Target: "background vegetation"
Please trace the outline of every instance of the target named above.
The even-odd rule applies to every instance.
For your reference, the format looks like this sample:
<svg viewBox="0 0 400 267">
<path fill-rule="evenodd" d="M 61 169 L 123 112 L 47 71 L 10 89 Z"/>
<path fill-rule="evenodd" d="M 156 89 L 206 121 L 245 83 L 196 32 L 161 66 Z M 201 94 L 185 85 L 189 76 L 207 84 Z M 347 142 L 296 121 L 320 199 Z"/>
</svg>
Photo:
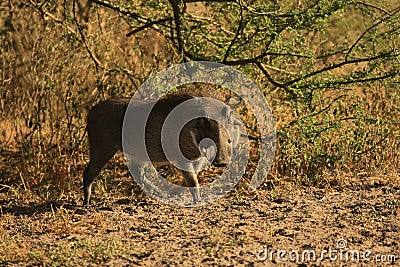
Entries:
<svg viewBox="0 0 400 267">
<path fill-rule="evenodd" d="M 23 0 L 19 1 L 2 1 L 0 8 L 0 77 L 1 89 L 0 111 L 1 191 L 10 193 L 25 201 L 35 197 L 45 201 L 69 198 L 71 192 L 80 192 L 81 173 L 87 161 L 88 150 L 86 140 L 74 150 L 84 133 L 87 110 L 99 101 L 112 97 L 132 95 L 140 84 L 156 72 L 177 63 L 194 60 L 207 60 L 231 65 L 250 76 L 263 91 L 274 113 L 278 135 L 278 145 L 274 167 L 269 178 L 272 182 L 287 181 L 313 185 L 337 183 L 344 172 L 359 175 L 375 173 L 397 175 L 398 169 L 400 97 L 399 88 L 400 57 L 399 53 L 400 7 L 397 1 L 267 1 L 217 0 L 199 1 L 193 0 L 145 1 Z M 255 134 L 254 120 L 249 120 L 247 127 Z"/>
<path fill-rule="evenodd" d="M 400 87 L 400 6 L 398 0 L 329 1 L 325 0 L 272 1 L 256 0 L 4 0 L 0 5 L 0 264 L 68 266 L 107 265 L 239 265 L 255 266 L 257 252 L 269 243 L 273 248 L 324 249 L 344 237 L 349 241 L 349 248 L 397 255 L 399 248 L 399 232 L 400 200 L 399 195 Z M 278 133 L 278 145 L 274 165 L 262 188 L 249 194 L 246 187 L 256 162 L 250 162 L 249 171 L 234 193 L 213 204 L 194 209 L 181 209 L 164 205 L 150 198 L 131 181 L 122 157 L 114 157 L 95 184 L 95 205 L 82 209 L 82 176 L 89 154 L 85 132 L 86 116 L 90 107 L 105 99 L 120 96 L 131 96 L 146 79 L 171 65 L 191 60 L 206 60 L 227 64 L 247 74 L 262 90 L 273 111 Z M 238 108 L 251 135 L 258 136 L 256 123 L 247 107 Z M 200 175 L 204 183 L 216 176 L 220 170 L 211 170 Z M 169 169 L 169 179 L 180 181 L 178 177 Z M 255 143 L 252 158 L 258 159 Z"/>
</svg>

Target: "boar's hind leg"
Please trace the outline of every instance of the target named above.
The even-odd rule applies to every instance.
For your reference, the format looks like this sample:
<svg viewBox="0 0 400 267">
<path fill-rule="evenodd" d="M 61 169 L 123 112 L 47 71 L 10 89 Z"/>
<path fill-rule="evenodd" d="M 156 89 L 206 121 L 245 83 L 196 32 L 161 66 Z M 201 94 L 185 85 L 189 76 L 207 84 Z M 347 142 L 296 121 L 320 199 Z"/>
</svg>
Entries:
<svg viewBox="0 0 400 267">
<path fill-rule="evenodd" d="M 106 152 L 102 151 L 99 154 L 99 151 L 93 151 L 91 148 L 90 157 L 90 161 L 85 170 L 83 174 L 84 196 L 84 200 L 83 204 L 87 206 L 90 202 L 91 194 L 91 190 L 92 184 L 95 179 L 98 175 L 104 166 L 113 156 L 116 152 L 115 150 L 111 149 Z"/>
<path fill-rule="evenodd" d="M 195 204 L 201 201 L 201 198 L 199 188 L 199 184 L 197 178 L 197 174 L 194 172 L 190 172 L 182 171 L 184 178 L 184 184 L 186 187 L 190 187 L 190 189 L 189 189 L 192 195 L 193 199 L 193 201 Z"/>
</svg>

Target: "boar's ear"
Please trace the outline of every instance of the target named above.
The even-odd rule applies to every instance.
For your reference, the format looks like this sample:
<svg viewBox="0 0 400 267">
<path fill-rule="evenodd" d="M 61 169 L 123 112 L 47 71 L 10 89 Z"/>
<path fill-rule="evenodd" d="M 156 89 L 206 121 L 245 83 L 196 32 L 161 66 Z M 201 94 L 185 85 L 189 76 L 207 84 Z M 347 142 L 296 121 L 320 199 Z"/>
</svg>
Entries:
<svg viewBox="0 0 400 267">
<path fill-rule="evenodd" d="M 236 95 L 234 95 L 229 97 L 223 102 L 227 103 L 230 107 L 237 108 L 242 104 L 243 104 L 243 100 L 241 99 L 242 98 Z"/>
</svg>

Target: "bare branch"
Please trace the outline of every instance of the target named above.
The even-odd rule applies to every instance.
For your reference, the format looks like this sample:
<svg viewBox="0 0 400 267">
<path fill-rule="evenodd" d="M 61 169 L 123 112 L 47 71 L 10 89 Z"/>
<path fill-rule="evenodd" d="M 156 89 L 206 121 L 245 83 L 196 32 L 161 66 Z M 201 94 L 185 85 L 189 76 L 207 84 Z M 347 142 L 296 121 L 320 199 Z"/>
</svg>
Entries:
<svg viewBox="0 0 400 267">
<path fill-rule="evenodd" d="M 137 91 L 139 88 L 139 87 L 135 81 L 134 79 L 139 80 L 142 84 L 143 82 L 140 78 L 136 76 L 134 72 L 130 70 L 123 66 L 119 65 L 115 63 L 114 62 L 114 66 L 118 69 L 125 73 L 131 82 L 134 86 Z"/>
<path fill-rule="evenodd" d="M 287 56 L 294 57 L 307 58 L 311 58 L 311 56 L 302 55 L 300 54 L 282 53 L 278 53 L 265 51 L 265 52 L 258 55 L 252 58 L 243 59 L 228 61 L 223 62 L 224 64 L 229 65 L 243 65 L 253 63 L 255 63 L 267 56 Z"/>
<path fill-rule="evenodd" d="M 76 31 L 64 23 L 64 21 L 58 18 L 52 14 L 44 10 L 43 9 L 41 4 L 41 6 L 37 6 L 37 5 L 38 4 L 31 0 L 29 0 L 29 4 L 43 15 L 48 17 L 57 23 L 60 24 L 71 33 L 75 35 L 76 33 Z"/>
<path fill-rule="evenodd" d="M 215 22 L 211 19 L 206 17 L 203 17 L 195 15 L 188 13 L 184 14 L 189 17 L 190 17 L 189 21 L 198 22 L 202 22 L 206 21 L 207 23 L 212 24 L 220 29 L 227 34 L 232 35 L 234 35 L 234 33 L 226 29 L 221 25 Z"/>
<path fill-rule="evenodd" d="M 225 53 L 225 55 L 222 62 L 224 63 L 226 61 L 233 46 L 233 45 L 242 31 L 243 31 L 243 9 L 242 5 L 239 5 L 240 9 L 240 19 L 238 27 L 237 25 L 237 30 L 234 37 L 233 38 L 230 43 Z"/>
<path fill-rule="evenodd" d="M 76 1 L 78 0 L 74 0 L 73 3 L 73 12 L 74 20 L 83 43 L 84 43 L 85 47 L 93 61 L 95 64 L 97 73 L 99 67 L 104 68 L 103 64 L 97 58 L 91 50 L 86 41 L 86 39 L 82 31 L 81 27 L 78 22 L 78 20 L 76 16 Z"/>
<path fill-rule="evenodd" d="M 249 12 L 259 16 L 270 16 L 287 17 L 294 17 L 294 15 L 284 14 L 276 14 L 276 12 L 275 11 L 267 12 L 259 12 L 255 10 L 255 9 L 248 5 L 247 4 L 244 0 L 239 0 L 240 5 L 243 5 Z"/>
<path fill-rule="evenodd" d="M 174 17 L 175 27 L 177 37 L 178 45 L 178 49 L 180 53 L 184 54 L 184 42 L 182 37 L 181 28 L 180 15 L 179 4 L 180 0 L 169 0 L 170 4 L 172 5 Z"/>
<path fill-rule="evenodd" d="M 362 62 L 366 62 L 375 60 L 388 57 L 393 54 L 391 50 L 390 52 L 382 53 L 376 56 L 351 60 L 344 61 L 318 70 L 310 73 L 306 75 L 292 80 L 285 83 L 284 85 L 288 86 L 298 82 L 304 79 L 306 79 L 324 72 L 338 68 L 339 68 L 346 65 L 358 63 Z"/>
<path fill-rule="evenodd" d="M 262 64 L 264 68 L 272 70 L 276 72 L 283 73 L 291 75 L 293 75 L 293 76 L 298 74 L 299 73 L 292 72 L 282 69 L 272 66 L 264 64 Z"/>
<path fill-rule="evenodd" d="M 351 52 L 355 47 L 369 31 L 376 27 L 385 21 L 390 19 L 391 18 L 397 13 L 400 11 L 400 7 L 396 9 L 391 13 L 387 16 L 381 19 L 377 22 L 366 29 L 353 44 L 349 49 L 347 53 L 346 54 L 345 59 L 347 60 Z"/>
<path fill-rule="evenodd" d="M 128 37 L 146 28 L 150 27 L 158 32 L 162 33 L 163 34 L 160 30 L 156 25 L 160 25 L 165 22 L 166 22 L 173 19 L 171 18 L 164 18 L 159 20 L 153 21 L 151 19 L 141 16 L 137 13 L 128 11 L 112 5 L 110 3 L 97 0 L 88 0 L 90 1 L 101 6 L 108 8 L 118 13 L 128 17 L 132 18 L 141 23 L 145 23 L 146 24 L 142 26 L 131 32 L 127 34 L 127 38 Z"/>
<path fill-rule="evenodd" d="M 232 2 L 237 2 L 234 0 L 182 0 L 186 3 L 201 2 L 223 2 L 221 3 L 227 2 L 225 3 Z"/>
<path fill-rule="evenodd" d="M 388 72 L 387 74 L 380 76 L 373 77 L 361 79 L 356 79 L 343 81 L 335 82 L 335 84 L 345 85 L 358 83 L 362 83 L 376 81 L 382 80 L 399 75 L 399 71 L 391 71 L 393 72 Z"/>
<path fill-rule="evenodd" d="M 318 60 L 320 59 L 323 59 L 328 58 L 332 56 L 333 56 L 344 53 L 344 52 L 348 51 L 348 48 L 346 48 L 336 51 L 332 52 L 332 53 L 321 55 L 314 58 Z"/>
<path fill-rule="evenodd" d="M 370 3 L 367 3 L 359 1 L 356 1 L 354 2 L 360 5 L 365 5 L 363 6 L 371 7 L 380 11 L 388 15 L 390 15 L 390 12 L 387 11 L 377 6 Z"/>
<path fill-rule="evenodd" d="M 140 27 L 126 34 L 126 37 L 129 37 L 147 28 L 152 27 L 155 25 L 158 25 L 167 22 L 172 21 L 172 18 L 170 17 L 166 18 L 165 18 L 154 21 L 151 21 Z"/>
<path fill-rule="evenodd" d="M 292 90 L 286 85 L 278 82 L 273 79 L 269 73 L 259 61 L 255 62 L 255 63 L 257 66 L 264 74 L 267 78 L 270 83 L 278 87 L 282 88 L 287 92 L 291 94 L 294 94 L 293 90 Z"/>
<path fill-rule="evenodd" d="M 128 16 L 132 18 L 136 19 L 141 22 L 149 22 L 149 19 L 146 18 L 141 16 L 137 13 L 135 12 L 131 12 L 112 5 L 112 4 L 105 2 L 97 0 L 88 0 L 91 2 L 105 7 L 115 11 L 118 13 Z"/>
<path fill-rule="evenodd" d="M 255 63 L 267 56 L 288 56 L 292 57 L 309 58 L 313 58 L 310 56 L 305 55 L 290 53 L 279 53 L 269 52 L 269 47 L 278 35 L 284 31 L 289 27 L 293 25 L 296 21 L 292 18 L 289 23 L 288 23 L 282 27 L 275 33 L 271 36 L 269 41 L 266 43 L 264 51 L 260 54 L 252 58 L 244 59 L 229 61 L 224 61 L 223 63 L 227 65 L 243 65 L 251 63 Z M 320 1 L 317 1 L 311 5 L 302 11 L 305 12 L 317 6 Z"/>
</svg>

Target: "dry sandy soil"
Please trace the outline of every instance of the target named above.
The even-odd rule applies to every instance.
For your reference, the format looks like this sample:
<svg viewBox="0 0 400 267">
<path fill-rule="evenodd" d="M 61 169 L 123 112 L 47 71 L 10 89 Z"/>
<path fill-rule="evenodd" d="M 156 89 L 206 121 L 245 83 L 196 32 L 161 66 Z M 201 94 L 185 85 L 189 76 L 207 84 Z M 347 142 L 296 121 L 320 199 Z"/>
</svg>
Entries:
<svg viewBox="0 0 400 267">
<path fill-rule="evenodd" d="M 53 203 L 39 204 L 34 202 L 24 205 L 16 205 L 3 193 L 0 197 L 1 210 L 0 231 L 0 265 L 11 266 L 15 265 L 82 266 L 94 265 L 115 266 L 266 266 L 282 265 L 289 266 L 362 266 L 400 265 L 400 236 L 399 232 L 400 206 L 400 187 L 387 182 L 385 178 L 363 177 L 344 186 L 328 187 L 281 186 L 270 189 L 263 189 L 254 194 L 237 189 L 213 204 L 194 208 L 181 208 L 169 206 L 152 199 L 125 180 L 115 181 L 119 189 L 113 189 L 100 196 L 98 191 L 96 203 L 87 208 L 81 206 L 81 199 L 76 201 L 68 199 Z"/>
</svg>

